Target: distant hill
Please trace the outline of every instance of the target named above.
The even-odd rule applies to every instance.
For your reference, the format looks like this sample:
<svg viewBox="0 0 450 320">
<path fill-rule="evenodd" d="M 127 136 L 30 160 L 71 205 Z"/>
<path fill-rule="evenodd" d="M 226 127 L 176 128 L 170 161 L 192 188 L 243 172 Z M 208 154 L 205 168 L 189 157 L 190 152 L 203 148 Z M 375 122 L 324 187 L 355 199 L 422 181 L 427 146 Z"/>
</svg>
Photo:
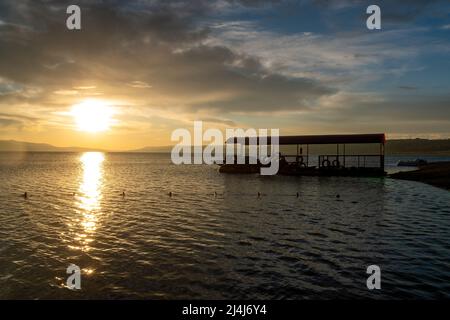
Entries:
<svg viewBox="0 0 450 320">
<path fill-rule="evenodd" d="M 431 140 L 427 139 L 393 139 L 386 142 L 386 154 L 389 155 L 446 155 L 450 156 L 450 139 Z M 173 146 L 160 146 L 158 147 L 145 147 L 140 149 L 128 151 L 130 152 L 170 153 Z M 373 150 L 377 151 L 378 147 L 374 146 L 356 145 L 349 149 L 356 153 L 360 152 L 364 154 L 366 152 L 373 153 Z M 333 153 L 335 151 L 333 146 L 330 150 L 330 146 L 327 147 L 318 145 L 313 149 L 317 154 L 323 152 L 328 154 L 331 149 Z M 295 154 L 295 147 L 293 147 L 294 152 Z"/>
<path fill-rule="evenodd" d="M 155 147 L 146 147 L 138 149 L 130 150 L 127 152 L 140 153 L 170 153 L 173 147 L 174 146 L 157 146 Z"/>
<path fill-rule="evenodd" d="M 446 155 L 450 156 L 450 139 L 431 140 L 425 139 L 393 139 L 387 141 L 386 148 L 386 155 Z M 49 144 L 39 143 L 34 143 L 11 140 L 0 140 L 0 152 L 70 152 L 105 151 L 97 149 L 78 147 L 57 147 Z M 172 149 L 172 146 L 159 146 L 155 147 L 146 147 L 128 151 L 126 152 L 147 153 L 170 153 Z M 368 146 L 356 145 L 350 150 L 355 153 L 361 152 L 363 153 L 369 150 Z M 323 152 L 327 153 L 331 151 L 319 146 L 312 152 L 316 154 Z"/>
<path fill-rule="evenodd" d="M 57 147 L 49 144 L 39 143 L 33 143 L 20 141 L 10 140 L 0 140 L 0 152 L 76 152 L 99 151 L 105 151 L 103 150 L 89 148 L 77 147 Z"/>
<path fill-rule="evenodd" d="M 434 140 L 424 139 L 399 139 L 395 140 L 388 140 L 386 146 L 386 154 L 399 155 L 415 154 L 426 155 L 450 155 L 450 139 L 438 139 Z"/>
</svg>

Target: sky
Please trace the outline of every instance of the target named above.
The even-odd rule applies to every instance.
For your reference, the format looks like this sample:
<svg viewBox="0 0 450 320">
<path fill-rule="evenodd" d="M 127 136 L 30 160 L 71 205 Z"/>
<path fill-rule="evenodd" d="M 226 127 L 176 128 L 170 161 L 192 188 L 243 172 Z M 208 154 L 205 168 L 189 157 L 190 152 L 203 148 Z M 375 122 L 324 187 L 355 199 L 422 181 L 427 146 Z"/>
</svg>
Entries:
<svg viewBox="0 0 450 320">
<path fill-rule="evenodd" d="M 450 1 L 322 0 L 191 0 L 157 1 L 153 0 L 107 1 L 0 0 L 0 139 L 47 143 L 59 146 L 80 146 L 106 149 L 127 150 L 150 146 L 170 145 L 172 131 L 178 128 L 192 129 L 194 120 L 203 120 L 205 128 L 279 128 L 281 134 L 387 133 L 388 138 L 450 138 Z M 104 107 L 80 119 L 93 125 L 107 121 L 106 130 L 95 132 L 85 131 L 74 114 L 74 105 L 91 108 Z M 66 26 L 66 8 L 73 3 L 81 8 L 81 30 L 68 30 Z M 381 8 L 381 30 L 370 30 L 366 28 L 367 8 L 372 3 Z"/>
</svg>

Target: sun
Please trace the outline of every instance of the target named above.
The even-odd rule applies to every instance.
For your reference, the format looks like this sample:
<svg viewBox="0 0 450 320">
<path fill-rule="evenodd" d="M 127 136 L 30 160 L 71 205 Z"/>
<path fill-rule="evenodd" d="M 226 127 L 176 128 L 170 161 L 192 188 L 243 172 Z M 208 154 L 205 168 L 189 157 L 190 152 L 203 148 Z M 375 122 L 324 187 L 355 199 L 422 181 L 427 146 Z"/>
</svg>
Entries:
<svg viewBox="0 0 450 320">
<path fill-rule="evenodd" d="M 93 133 L 109 130 L 114 121 L 113 116 L 115 113 L 113 108 L 109 106 L 107 102 L 99 100 L 93 100 L 91 99 L 72 106 L 71 113 L 75 121 L 78 130 L 81 131 Z"/>
</svg>

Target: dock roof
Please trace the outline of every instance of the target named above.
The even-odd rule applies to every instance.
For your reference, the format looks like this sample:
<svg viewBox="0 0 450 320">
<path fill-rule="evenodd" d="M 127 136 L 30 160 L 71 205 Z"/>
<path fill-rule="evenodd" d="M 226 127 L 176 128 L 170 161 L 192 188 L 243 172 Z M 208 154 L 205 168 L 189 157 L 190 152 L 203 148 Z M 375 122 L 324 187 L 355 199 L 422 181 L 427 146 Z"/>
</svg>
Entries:
<svg viewBox="0 0 450 320">
<path fill-rule="evenodd" d="M 385 143 L 385 133 L 378 133 L 376 134 L 351 134 L 329 135 L 308 135 L 286 136 L 279 136 L 279 145 L 295 145 L 330 144 L 358 144 L 381 143 Z M 271 140 L 270 137 L 258 137 L 256 144 L 271 144 Z M 227 140 L 226 143 L 230 144 L 236 144 L 239 138 L 234 137 Z M 253 141 L 249 141 L 249 137 L 245 137 L 245 145 L 249 145 Z"/>
</svg>

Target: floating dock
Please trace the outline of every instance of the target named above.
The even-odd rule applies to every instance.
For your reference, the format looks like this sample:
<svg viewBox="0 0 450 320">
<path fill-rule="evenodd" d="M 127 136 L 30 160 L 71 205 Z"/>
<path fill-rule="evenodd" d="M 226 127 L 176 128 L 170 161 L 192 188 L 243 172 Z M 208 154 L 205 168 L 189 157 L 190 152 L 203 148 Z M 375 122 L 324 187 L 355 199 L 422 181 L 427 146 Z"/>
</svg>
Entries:
<svg viewBox="0 0 450 320">
<path fill-rule="evenodd" d="M 296 154 L 279 154 L 279 169 L 278 174 L 283 175 L 310 176 L 383 176 L 387 174 L 384 169 L 385 163 L 385 133 L 379 134 L 358 134 L 334 135 L 279 136 L 279 146 L 296 146 Z M 249 157 L 245 157 L 245 163 L 229 163 L 220 165 L 219 173 L 259 173 L 263 165 L 257 161 L 257 163 L 250 163 Z M 271 137 L 237 138 L 238 137 L 227 140 L 226 144 L 263 145 L 271 145 Z M 346 152 L 346 147 L 357 144 L 360 145 L 376 145 L 378 153 L 355 154 Z M 310 155 L 310 147 L 314 145 L 335 145 L 336 149 L 336 153 L 330 153 L 314 155 Z M 305 146 L 306 153 L 303 152 Z"/>
</svg>

